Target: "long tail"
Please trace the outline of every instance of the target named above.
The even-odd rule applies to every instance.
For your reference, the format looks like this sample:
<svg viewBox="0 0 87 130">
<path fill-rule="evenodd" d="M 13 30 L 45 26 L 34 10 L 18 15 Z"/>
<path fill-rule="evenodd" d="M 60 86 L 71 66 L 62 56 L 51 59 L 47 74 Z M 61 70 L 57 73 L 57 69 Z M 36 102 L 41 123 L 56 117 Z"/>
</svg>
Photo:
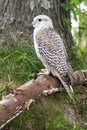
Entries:
<svg viewBox="0 0 87 130">
<path fill-rule="evenodd" d="M 66 78 L 61 78 L 61 77 L 58 73 L 58 77 L 64 87 L 71 99 L 75 99 L 73 97 L 73 89 L 69 82 L 66 80 L 64 79 Z"/>
</svg>

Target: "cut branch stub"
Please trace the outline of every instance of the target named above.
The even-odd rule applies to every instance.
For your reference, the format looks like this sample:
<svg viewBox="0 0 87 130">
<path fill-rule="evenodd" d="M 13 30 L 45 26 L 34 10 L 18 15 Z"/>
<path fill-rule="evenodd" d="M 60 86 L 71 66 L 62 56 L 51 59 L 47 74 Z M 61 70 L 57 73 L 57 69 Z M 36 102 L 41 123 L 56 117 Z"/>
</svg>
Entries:
<svg viewBox="0 0 87 130">
<path fill-rule="evenodd" d="M 75 84 L 79 85 L 83 85 L 87 86 L 87 70 L 78 70 L 80 71 L 76 71 L 74 72 Z"/>
</svg>

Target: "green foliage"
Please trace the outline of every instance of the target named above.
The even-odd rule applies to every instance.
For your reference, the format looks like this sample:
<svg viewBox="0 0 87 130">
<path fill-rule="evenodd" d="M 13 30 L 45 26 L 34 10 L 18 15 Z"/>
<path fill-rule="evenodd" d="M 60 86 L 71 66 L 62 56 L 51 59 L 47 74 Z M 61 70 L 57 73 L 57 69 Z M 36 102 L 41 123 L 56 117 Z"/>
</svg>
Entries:
<svg viewBox="0 0 87 130">
<path fill-rule="evenodd" d="M 81 31 L 81 35 L 82 39 L 80 40 L 84 41 L 82 42 L 87 41 L 87 21 L 86 23 L 87 19 L 87 11 L 84 11 L 84 9 L 80 15 L 80 17 L 79 26 Z"/>
<path fill-rule="evenodd" d="M 52 124 L 52 122 L 50 123 L 47 122 L 46 125 L 46 130 L 61 130 L 59 129 L 64 130 L 86 130 L 86 126 L 85 128 L 84 125 L 82 123 L 78 122 L 73 125 L 73 126 L 68 124 L 68 120 L 65 116 L 65 118 L 62 118 L 60 122 L 57 123 L 59 124 Z"/>
<path fill-rule="evenodd" d="M 0 52 L 0 68 L 3 68 L 1 69 L 0 70 L 0 74 L 1 78 L 9 79 L 8 78 L 9 76 L 11 80 L 14 79 L 16 79 L 18 81 L 22 82 L 22 83 L 32 78 L 35 78 L 37 73 L 40 69 L 41 67 L 42 69 L 42 65 L 41 63 L 36 56 L 36 54 L 34 50 L 34 47 L 31 45 L 22 44 L 20 40 L 20 43 L 16 43 L 12 46 L 5 46 Z"/>
<path fill-rule="evenodd" d="M 14 85 L 14 82 L 10 80 L 9 79 L 8 77 L 8 82 L 3 82 L 1 86 L 0 87 L 0 100 L 4 94 L 4 96 L 5 96 L 12 91 L 13 91 L 14 87 L 15 89 Z"/>
<path fill-rule="evenodd" d="M 83 44 L 82 45 L 85 43 L 86 45 L 87 37 L 87 21 L 86 23 L 87 19 L 87 11 L 83 9 L 81 9 L 82 3 L 84 6 L 87 2 L 85 4 L 85 0 L 84 1 L 82 0 L 78 1 L 80 0 L 77 0 L 78 2 L 75 1 L 74 0 L 70 3 L 74 3 L 72 2 L 74 1 L 75 7 L 74 5 L 75 9 L 74 7 L 73 10 L 71 10 L 74 16 L 74 19 L 77 20 L 78 20 L 78 27 L 74 29 L 74 35 L 75 39 L 74 37 L 75 41 L 76 42 L 79 44 Z"/>
<path fill-rule="evenodd" d="M 4 46 L 0 51 L 0 78 L 2 83 L 0 87 L 0 99 L 3 95 L 7 95 L 11 90 L 12 92 L 14 88 L 19 86 L 19 84 L 21 84 L 28 80 L 33 79 L 31 78 L 36 78 L 37 74 L 43 66 L 42 64 L 37 57 L 35 51 L 34 52 L 34 47 L 32 45 L 28 45 L 27 41 L 25 40 L 24 42 L 21 38 L 20 42 L 14 43 L 15 44 L 11 46 L 9 45 Z"/>
<path fill-rule="evenodd" d="M 76 53 L 78 59 L 80 59 L 80 62 L 76 64 L 78 65 L 75 67 L 75 68 L 79 70 L 80 69 L 87 69 L 87 46 L 85 47 L 78 45 L 75 43 L 73 48 Z"/>
<path fill-rule="evenodd" d="M 87 21 L 86 23 L 87 19 L 87 11 L 83 9 L 81 9 L 82 4 L 85 5 L 87 5 L 87 1 L 85 0 L 73 0 L 69 1 L 65 3 L 61 3 L 61 7 L 67 11 L 68 11 L 72 12 L 70 13 L 73 14 L 72 16 L 75 21 L 78 21 L 78 27 L 74 28 L 73 27 L 74 35 L 73 36 L 76 43 L 81 44 L 85 43 L 86 45 L 87 37 Z M 71 19 L 66 17 L 64 20 L 67 26 L 69 31 L 71 30 Z"/>
</svg>

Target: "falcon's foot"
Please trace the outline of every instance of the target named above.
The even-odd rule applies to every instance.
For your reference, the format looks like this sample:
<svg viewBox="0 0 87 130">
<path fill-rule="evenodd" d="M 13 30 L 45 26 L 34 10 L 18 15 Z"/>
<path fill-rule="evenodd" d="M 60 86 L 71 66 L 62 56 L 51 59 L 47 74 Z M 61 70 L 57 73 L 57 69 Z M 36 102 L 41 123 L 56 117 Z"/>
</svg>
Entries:
<svg viewBox="0 0 87 130">
<path fill-rule="evenodd" d="M 38 76 L 41 75 L 49 75 L 50 74 L 47 69 L 41 69 L 41 71 L 37 74 Z"/>
</svg>

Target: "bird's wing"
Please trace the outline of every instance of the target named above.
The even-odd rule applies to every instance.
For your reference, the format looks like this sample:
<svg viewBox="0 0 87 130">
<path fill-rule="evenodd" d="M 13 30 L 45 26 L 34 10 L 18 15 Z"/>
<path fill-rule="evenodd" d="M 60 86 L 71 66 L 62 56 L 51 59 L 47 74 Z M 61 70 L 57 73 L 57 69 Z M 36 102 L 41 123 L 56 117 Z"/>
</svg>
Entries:
<svg viewBox="0 0 87 130">
<path fill-rule="evenodd" d="M 60 36 L 54 31 L 50 29 L 51 30 L 43 30 L 39 31 L 36 35 L 36 41 L 38 45 L 38 50 L 40 54 L 47 64 L 54 68 L 58 73 L 57 77 L 59 78 L 66 90 L 70 96 L 71 98 L 72 96 L 71 94 L 73 90 L 69 82 L 70 79 L 68 73 L 67 56 L 66 50 L 62 40 Z"/>
<path fill-rule="evenodd" d="M 67 66 L 67 55 L 65 47 L 60 36 L 61 35 L 58 35 L 54 30 L 48 29 L 50 30 L 42 30 L 38 32 L 36 36 L 36 40 L 38 45 L 38 48 L 39 52 L 43 58 L 49 65 L 53 67 L 60 73 L 66 73 L 68 69 Z"/>
</svg>

